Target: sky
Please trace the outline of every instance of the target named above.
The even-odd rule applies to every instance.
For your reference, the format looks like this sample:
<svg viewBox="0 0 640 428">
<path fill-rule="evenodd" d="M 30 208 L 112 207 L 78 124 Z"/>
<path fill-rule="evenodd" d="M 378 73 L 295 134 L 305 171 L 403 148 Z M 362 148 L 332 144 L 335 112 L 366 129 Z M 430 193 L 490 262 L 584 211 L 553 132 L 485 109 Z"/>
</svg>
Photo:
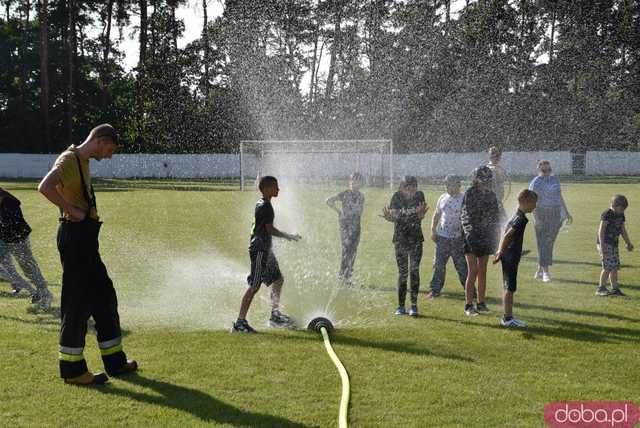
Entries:
<svg viewBox="0 0 640 428">
<path fill-rule="evenodd" d="M 182 48 L 194 40 L 198 39 L 201 35 L 203 22 L 202 0 L 188 0 L 186 4 L 179 7 L 176 11 L 177 18 L 182 19 L 185 25 L 184 33 L 178 42 L 179 47 Z M 129 71 L 137 65 L 139 56 L 139 47 L 138 34 L 133 28 L 139 24 L 137 17 L 133 17 L 133 20 L 129 28 L 124 31 L 125 37 L 120 43 L 120 47 L 125 53 L 124 65 L 125 70 Z M 212 20 L 222 15 L 224 6 L 224 0 L 208 0 L 208 19 Z M 451 4 L 451 12 L 454 18 L 465 7 L 465 0 L 453 0 Z M 310 72 L 302 78 L 301 87 L 303 93 L 309 87 L 310 77 Z M 328 56 L 324 56 L 320 66 L 320 76 L 328 70 Z M 538 59 L 538 62 L 547 62 L 549 57 L 545 55 Z"/>
<path fill-rule="evenodd" d="M 182 48 L 194 40 L 199 38 L 201 34 L 203 25 L 203 21 L 202 0 L 189 0 L 186 5 L 179 7 L 176 11 L 177 18 L 182 19 L 185 25 L 185 30 L 177 45 Z M 119 46 L 125 53 L 124 65 L 125 70 L 129 71 L 137 65 L 139 56 L 139 48 L 138 33 L 134 31 L 134 27 L 139 25 L 139 17 L 133 16 L 131 26 L 124 31 L 124 39 Z M 208 0 L 208 19 L 212 20 L 223 14 L 223 4 L 221 0 Z"/>
</svg>

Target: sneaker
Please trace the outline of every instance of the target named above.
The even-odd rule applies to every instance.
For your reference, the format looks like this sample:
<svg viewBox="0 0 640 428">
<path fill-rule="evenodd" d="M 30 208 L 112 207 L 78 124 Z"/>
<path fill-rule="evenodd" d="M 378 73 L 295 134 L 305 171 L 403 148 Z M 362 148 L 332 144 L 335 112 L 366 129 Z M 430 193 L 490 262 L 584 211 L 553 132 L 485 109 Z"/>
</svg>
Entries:
<svg viewBox="0 0 640 428">
<path fill-rule="evenodd" d="M 17 296 L 22 290 L 26 290 L 33 297 L 36 292 L 36 290 L 29 285 L 25 284 L 27 286 L 23 286 L 16 284 L 11 284 L 12 291 L 11 292 L 12 295 Z"/>
<path fill-rule="evenodd" d="M 543 278 L 543 274 L 540 272 L 536 272 L 534 275 L 533 279 L 536 280 L 541 280 Z"/>
<path fill-rule="evenodd" d="M 610 293 L 611 296 L 622 297 L 627 296 L 618 288 L 613 288 Z"/>
<path fill-rule="evenodd" d="M 476 311 L 479 313 L 489 313 L 491 312 L 484 302 L 477 304 Z"/>
<path fill-rule="evenodd" d="M 395 315 L 406 315 L 407 313 L 404 306 L 398 306 L 398 307 L 395 312 Z"/>
<path fill-rule="evenodd" d="M 501 325 L 507 327 L 522 328 L 526 327 L 526 324 L 522 321 L 515 318 L 511 318 L 510 320 L 505 320 L 503 317 L 501 320 Z"/>
<path fill-rule="evenodd" d="M 412 304 L 409 313 L 409 315 L 413 317 L 417 317 L 418 316 L 418 312 L 417 305 L 414 304 L 413 306 Z"/>
<path fill-rule="evenodd" d="M 552 281 L 552 278 L 550 273 L 546 272 L 545 271 L 542 275 L 542 282 L 544 283 L 548 283 Z"/>
<path fill-rule="evenodd" d="M 471 306 L 466 307 L 464 313 L 468 316 L 475 316 L 479 315 L 478 311 L 476 309 L 473 305 L 469 305 Z"/>
<path fill-rule="evenodd" d="M 596 295 L 601 297 L 605 297 L 609 295 L 610 294 L 609 290 L 605 287 L 598 287 L 597 292 L 596 290 Z"/>
<path fill-rule="evenodd" d="M 37 292 L 32 295 L 31 304 L 37 304 L 40 309 L 47 310 L 51 309 L 51 304 L 53 300 L 53 295 L 48 291 L 41 292 Z"/>
<path fill-rule="evenodd" d="M 351 278 L 349 278 L 339 277 L 339 286 L 343 288 L 351 288 L 353 287 L 353 283 Z"/>
<path fill-rule="evenodd" d="M 238 321 L 234 322 L 230 332 L 233 333 L 256 333 L 256 330 L 251 327 L 246 320 L 236 320 Z"/>
<path fill-rule="evenodd" d="M 439 297 L 440 297 L 440 293 L 438 292 L 431 291 L 424 297 L 428 300 L 433 300 Z"/>
<path fill-rule="evenodd" d="M 269 325 L 274 328 L 295 328 L 295 323 L 292 318 L 286 315 L 281 313 L 278 309 L 274 311 L 272 311 L 271 316 L 269 320 Z"/>
</svg>

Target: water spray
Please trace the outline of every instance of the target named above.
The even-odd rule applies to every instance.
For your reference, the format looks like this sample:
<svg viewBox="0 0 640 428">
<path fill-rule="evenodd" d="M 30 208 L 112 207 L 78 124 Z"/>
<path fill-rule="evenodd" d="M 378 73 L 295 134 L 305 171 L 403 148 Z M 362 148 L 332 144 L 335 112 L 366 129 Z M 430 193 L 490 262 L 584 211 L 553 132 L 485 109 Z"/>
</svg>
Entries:
<svg viewBox="0 0 640 428">
<path fill-rule="evenodd" d="M 321 333 L 326 350 L 339 372 L 342 383 L 342 393 L 338 421 L 339 428 L 347 428 L 347 419 L 350 391 L 350 387 L 348 373 L 338 357 L 334 351 L 330 342 L 329 333 L 334 329 L 333 325 L 329 319 L 322 317 L 317 317 L 310 321 L 307 327 L 310 330 Z"/>
</svg>

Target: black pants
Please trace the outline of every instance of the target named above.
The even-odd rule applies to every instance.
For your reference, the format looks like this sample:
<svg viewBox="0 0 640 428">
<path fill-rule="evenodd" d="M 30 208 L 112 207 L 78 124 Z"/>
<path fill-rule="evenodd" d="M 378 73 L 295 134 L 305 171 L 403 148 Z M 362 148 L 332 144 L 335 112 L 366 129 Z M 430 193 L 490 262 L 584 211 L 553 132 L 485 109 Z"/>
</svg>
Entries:
<svg viewBox="0 0 640 428">
<path fill-rule="evenodd" d="M 116 371 L 126 363 L 126 356 L 122 349 L 122 343 L 116 295 L 112 282 L 100 257 L 98 239 L 101 223 L 91 219 L 78 223 L 65 221 L 61 223 L 58 230 L 57 243 L 63 270 L 62 279 L 60 347 L 59 352 L 60 374 L 64 379 L 79 376 L 87 371 L 87 365 L 83 355 L 88 318 L 93 317 L 97 334 L 97 338 L 105 368 L 110 374 Z"/>
<path fill-rule="evenodd" d="M 360 240 L 360 233 L 361 235 L 360 225 L 346 224 L 341 222 L 340 224 L 341 246 L 342 244 L 341 264 L 339 274 L 340 278 L 347 280 L 351 280 L 358 247 Z"/>
<path fill-rule="evenodd" d="M 420 286 L 420 275 L 419 271 L 423 250 L 423 242 L 411 243 L 403 243 L 395 242 L 395 252 L 399 275 L 398 280 L 398 298 L 400 306 L 404 306 L 407 292 L 407 281 L 409 275 L 410 277 L 411 297 L 411 303 L 416 305 Z"/>
</svg>

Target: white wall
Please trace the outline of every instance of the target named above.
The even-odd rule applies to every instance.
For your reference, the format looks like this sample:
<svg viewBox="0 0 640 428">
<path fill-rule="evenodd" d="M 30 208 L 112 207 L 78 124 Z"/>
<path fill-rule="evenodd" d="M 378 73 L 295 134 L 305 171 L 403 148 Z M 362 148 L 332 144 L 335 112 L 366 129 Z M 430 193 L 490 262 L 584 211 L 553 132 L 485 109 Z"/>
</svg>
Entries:
<svg viewBox="0 0 640 428">
<path fill-rule="evenodd" d="M 585 174 L 590 175 L 636 175 L 640 174 L 640 152 L 631 152 L 611 151 L 601 152 L 587 152 L 585 163 Z"/>
<path fill-rule="evenodd" d="M 396 155 L 394 175 L 399 176 L 411 174 L 423 177 L 436 177 L 451 174 L 463 176 L 468 176 L 474 168 L 487 162 L 487 155 L 484 151 L 479 153 L 432 153 L 401 155 Z M 535 175 L 537 160 L 546 159 L 550 161 L 556 174 L 561 175 L 568 175 L 572 173 L 571 153 L 567 152 L 505 152 L 501 164 L 510 175 Z"/>
<path fill-rule="evenodd" d="M 239 156 L 234 154 L 182 155 L 157 154 L 121 154 L 101 162 L 91 161 L 92 176 L 114 178 L 161 178 L 165 177 L 188 178 L 239 177 Z M 364 154 L 360 155 L 348 154 L 316 154 L 294 155 L 287 154 L 280 156 L 263 169 L 263 173 L 271 173 L 276 175 L 337 176 L 346 176 L 357 169 L 367 175 L 371 174 L 376 175 L 381 168 L 381 159 L 379 155 Z M 422 177 L 436 177 L 452 174 L 468 176 L 474 168 L 486 162 L 487 154 L 483 153 L 431 153 L 394 155 L 394 176 L 410 174 Z M 571 156 L 569 152 L 505 152 L 503 158 L 503 165 L 511 175 L 534 175 L 537 159 L 550 159 L 556 174 L 571 174 Z M 55 160 L 55 155 L 0 154 L 0 177 L 11 178 L 39 178 L 45 175 Z M 247 176 L 254 176 L 257 172 L 257 161 L 250 157 L 245 159 L 248 169 Z M 388 158 L 384 158 L 384 174 L 388 174 Z M 640 159 L 640 154 L 636 154 L 636 159 Z M 636 168 L 636 172 L 640 174 L 640 168 Z"/>
</svg>

